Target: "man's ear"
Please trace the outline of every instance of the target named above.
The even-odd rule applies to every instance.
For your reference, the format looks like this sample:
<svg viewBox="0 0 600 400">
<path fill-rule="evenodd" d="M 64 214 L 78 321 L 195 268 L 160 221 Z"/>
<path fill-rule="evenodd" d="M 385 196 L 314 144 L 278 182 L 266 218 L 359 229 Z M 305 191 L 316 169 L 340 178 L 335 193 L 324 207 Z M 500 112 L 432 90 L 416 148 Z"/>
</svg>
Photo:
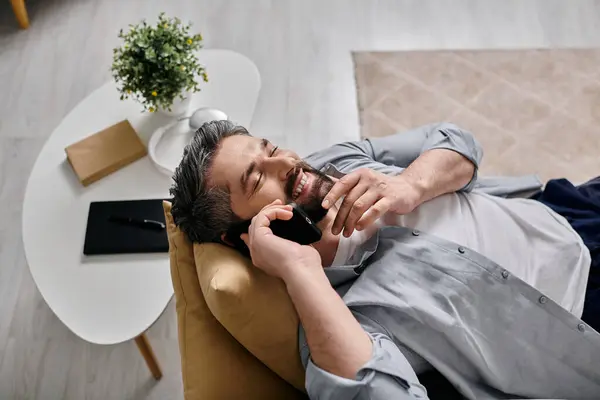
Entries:
<svg viewBox="0 0 600 400">
<path fill-rule="evenodd" d="M 223 243 L 229 246 L 230 247 L 235 247 L 233 243 L 227 239 L 226 234 L 227 233 L 222 233 L 221 238 L 222 243 Z"/>
</svg>

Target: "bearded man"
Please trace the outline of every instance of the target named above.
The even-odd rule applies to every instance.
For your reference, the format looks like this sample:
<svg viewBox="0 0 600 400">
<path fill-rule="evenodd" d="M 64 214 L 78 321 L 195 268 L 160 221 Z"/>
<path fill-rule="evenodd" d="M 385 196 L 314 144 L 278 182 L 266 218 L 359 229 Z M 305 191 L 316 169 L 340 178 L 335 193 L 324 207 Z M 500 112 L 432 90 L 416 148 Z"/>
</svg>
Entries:
<svg viewBox="0 0 600 400">
<path fill-rule="evenodd" d="M 551 180 L 541 192 L 530 194 L 542 186 L 535 177 L 507 178 L 479 178 L 477 174 L 483 151 L 471 133 L 451 124 L 433 124 L 391 136 L 335 145 L 302 159 L 295 153 L 250 135 L 247 130 L 227 121 L 214 121 L 201 127 L 186 150 L 174 177 L 172 214 L 177 225 L 195 242 L 218 242 L 234 246 L 225 236 L 234 225 L 251 220 L 248 233 L 241 236 L 256 266 L 283 280 L 301 320 L 301 356 L 306 369 L 306 390 L 312 399 L 425 399 L 428 394 L 418 377 L 432 369 L 444 375 L 466 398 L 597 398 L 600 391 L 600 277 L 600 179 L 576 187 L 565 180 Z M 322 240 L 307 247 L 275 236 L 269 227 L 272 220 L 292 218 L 290 202 L 294 202 L 316 220 L 323 233 Z M 513 198 L 528 192 L 528 198 Z"/>
</svg>

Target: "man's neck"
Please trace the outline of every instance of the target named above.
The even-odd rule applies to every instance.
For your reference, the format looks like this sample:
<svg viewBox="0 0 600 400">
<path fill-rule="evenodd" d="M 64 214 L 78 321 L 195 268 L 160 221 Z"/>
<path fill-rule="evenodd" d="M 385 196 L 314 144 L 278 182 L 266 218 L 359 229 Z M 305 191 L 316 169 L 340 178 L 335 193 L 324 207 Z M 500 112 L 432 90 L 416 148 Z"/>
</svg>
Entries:
<svg viewBox="0 0 600 400">
<path fill-rule="evenodd" d="M 327 215 L 316 225 L 322 232 L 322 239 L 312 245 L 320 253 L 323 268 L 331 266 L 335 257 L 338 247 L 340 236 L 332 234 L 331 229 L 338 210 L 335 206 L 328 210 Z"/>
</svg>

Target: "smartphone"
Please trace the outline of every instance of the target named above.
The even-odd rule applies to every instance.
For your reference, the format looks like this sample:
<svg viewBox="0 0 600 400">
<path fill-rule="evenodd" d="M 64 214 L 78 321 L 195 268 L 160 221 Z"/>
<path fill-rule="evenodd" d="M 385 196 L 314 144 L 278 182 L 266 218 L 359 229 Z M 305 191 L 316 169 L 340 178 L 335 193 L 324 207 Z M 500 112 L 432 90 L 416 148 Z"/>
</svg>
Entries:
<svg viewBox="0 0 600 400">
<path fill-rule="evenodd" d="M 270 223 L 270 228 L 275 235 L 288 240 L 293 241 L 302 245 L 306 245 L 314 243 L 320 240 L 322 235 L 321 231 L 316 225 L 300 207 L 294 203 L 291 203 L 293 216 L 290 220 L 275 220 Z M 241 240 L 240 235 L 247 232 L 251 221 L 245 221 L 231 227 L 226 234 L 226 239 L 245 255 L 249 256 L 249 251 L 244 242 Z"/>
<path fill-rule="evenodd" d="M 290 220 L 275 220 L 270 223 L 270 227 L 275 235 L 302 245 L 308 245 L 316 242 L 320 240 L 322 236 L 322 232 L 305 212 L 295 203 L 291 203 L 293 215 Z"/>
</svg>

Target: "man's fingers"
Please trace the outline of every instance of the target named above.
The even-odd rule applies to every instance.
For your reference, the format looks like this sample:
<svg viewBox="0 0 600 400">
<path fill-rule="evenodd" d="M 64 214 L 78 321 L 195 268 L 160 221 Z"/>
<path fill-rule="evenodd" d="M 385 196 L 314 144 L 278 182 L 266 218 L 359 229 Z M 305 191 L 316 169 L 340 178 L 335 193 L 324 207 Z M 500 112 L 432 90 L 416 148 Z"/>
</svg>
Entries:
<svg viewBox="0 0 600 400">
<path fill-rule="evenodd" d="M 292 218 L 293 214 L 291 206 L 282 206 L 281 208 L 277 207 L 277 208 L 274 207 L 269 209 L 264 212 L 265 216 L 269 219 L 269 223 L 277 219 L 282 220 L 288 220 Z"/>
<path fill-rule="evenodd" d="M 359 172 L 353 172 L 343 177 L 337 181 L 329 192 L 325 197 L 322 203 L 322 208 L 328 209 L 338 201 L 340 197 L 346 194 L 352 190 L 356 185 L 359 181 L 361 176 Z"/>
<path fill-rule="evenodd" d="M 291 205 L 283 205 L 283 202 L 279 199 L 277 199 L 272 202 L 264 206 L 259 213 L 264 211 L 272 207 L 282 206 L 285 207 L 290 207 L 291 209 Z"/>
<path fill-rule="evenodd" d="M 345 224 L 347 218 L 354 204 L 368 189 L 367 185 L 362 185 L 359 183 L 346 195 L 339 209 L 333 224 L 332 229 L 332 233 L 335 235 L 339 234 L 342 230 Z"/>
<path fill-rule="evenodd" d="M 253 230 L 255 230 L 261 227 L 268 227 L 273 220 L 278 219 L 287 220 L 291 219 L 293 215 L 291 206 L 287 205 L 278 205 L 276 206 L 270 206 L 264 209 L 258 214 L 253 218 L 252 226 Z"/>
<path fill-rule="evenodd" d="M 256 243 L 257 236 L 263 235 L 266 233 L 271 232 L 269 228 L 270 222 L 276 219 L 287 220 L 291 219 L 293 215 L 291 205 L 274 205 L 266 207 L 253 218 L 248 233 L 245 240 L 241 237 L 248 246 L 253 245 Z M 260 233 L 262 229 L 263 233 Z"/>
<path fill-rule="evenodd" d="M 379 199 L 379 193 L 369 190 L 367 190 L 362 196 L 353 203 L 347 218 L 346 219 L 344 225 L 343 233 L 345 237 L 349 237 L 353 232 L 355 228 L 356 224 L 366 211 L 367 212 Z"/>
<path fill-rule="evenodd" d="M 263 213 L 271 209 L 281 209 L 292 210 L 292 206 L 289 204 L 282 204 L 281 200 L 275 200 L 275 201 L 263 207 L 259 213 L 252 219 L 253 221 Z"/>
<path fill-rule="evenodd" d="M 381 199 L 373 205 L 359 220 L 356 225 L 356 229 L 360 231 L 364 229 L 374 223 L 378 219 L 382 217 L 390 208 L 390 202 L 386 199 Z"/>
</svg>

